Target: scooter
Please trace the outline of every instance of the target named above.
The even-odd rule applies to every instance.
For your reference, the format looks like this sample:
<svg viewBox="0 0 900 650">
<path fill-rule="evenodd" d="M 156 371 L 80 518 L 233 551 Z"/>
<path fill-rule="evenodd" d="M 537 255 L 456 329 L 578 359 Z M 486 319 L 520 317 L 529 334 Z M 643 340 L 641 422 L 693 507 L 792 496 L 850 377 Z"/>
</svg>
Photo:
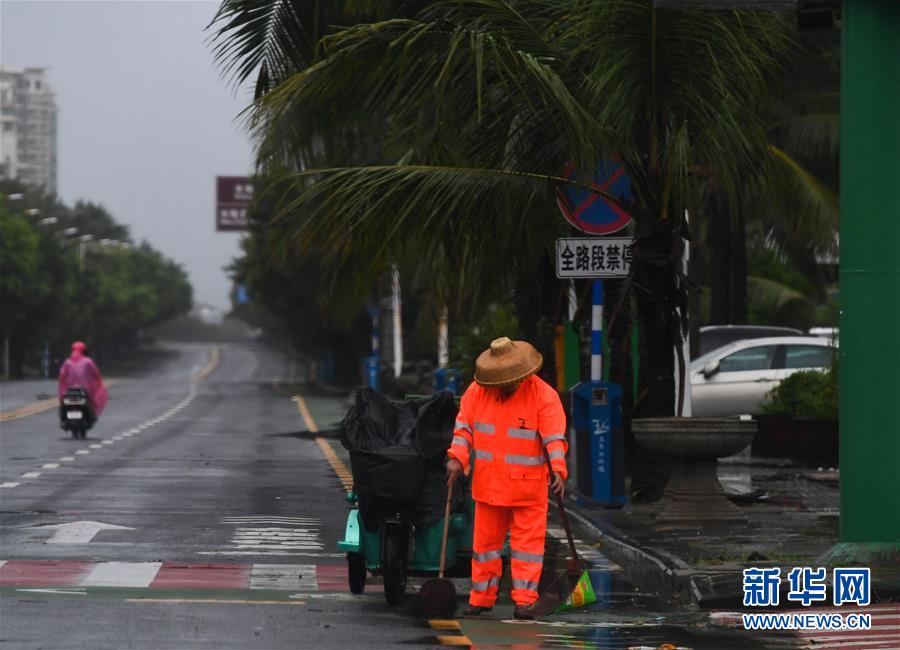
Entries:
<svg viewBox="0 0 900 650">
<path fill-rule="evenodd" d="M 89 406 L 87 393 L 82 389 L 74 388 L 67 390 L 63 398 L 61 427 L 71 432 L 73 438 L 85 439 L 87 430 L 93 425 L 94 419 Z"/>
</svg>

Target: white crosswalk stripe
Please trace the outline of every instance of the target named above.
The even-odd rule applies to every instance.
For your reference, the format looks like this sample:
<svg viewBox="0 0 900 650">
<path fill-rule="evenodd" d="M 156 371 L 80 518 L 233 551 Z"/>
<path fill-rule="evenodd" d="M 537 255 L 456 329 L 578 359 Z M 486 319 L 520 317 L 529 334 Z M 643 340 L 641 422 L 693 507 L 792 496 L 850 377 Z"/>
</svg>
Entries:
<svg viewBox="0 0 900 650">
<path fill-rule="evenodd" d="M 580 557 L 587 561 L 592 570 L 621 571 L 621 567 L 608 559 L 602 552 L 591 546 L 579 538 L 574 538 L 575 547 Z M 554 538 L 567 544 L 567 537 L 563 528 L 548 526 L 547 530 L 547 534 Z"/>
</svg>

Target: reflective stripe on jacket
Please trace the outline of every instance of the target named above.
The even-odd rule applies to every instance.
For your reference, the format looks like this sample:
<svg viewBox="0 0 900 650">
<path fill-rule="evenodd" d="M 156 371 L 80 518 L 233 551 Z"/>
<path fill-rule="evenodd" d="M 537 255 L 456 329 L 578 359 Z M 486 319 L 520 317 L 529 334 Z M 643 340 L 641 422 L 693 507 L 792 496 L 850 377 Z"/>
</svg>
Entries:
<svg viewBox="0 0 900 650">
<path fill-rule="evenodd" d="M 499 389 L 483 387 L 473 382 L 462 397 L 452 443 L 447 454 L 460 461 L 465 469 L 474 459 L 473 496 L 474 500 L 496 505 L 527 505 L 547 500 L 547 482 L 549 474 L 544 456 L 544 446 L 549 453 L 553 469 L 565 479 L 567 475 L 565 456 L 567 450 L 565 413 L 556 390 L 535 375 L 523 382 L 512 396 L 503 400 Z"/>
</svg>

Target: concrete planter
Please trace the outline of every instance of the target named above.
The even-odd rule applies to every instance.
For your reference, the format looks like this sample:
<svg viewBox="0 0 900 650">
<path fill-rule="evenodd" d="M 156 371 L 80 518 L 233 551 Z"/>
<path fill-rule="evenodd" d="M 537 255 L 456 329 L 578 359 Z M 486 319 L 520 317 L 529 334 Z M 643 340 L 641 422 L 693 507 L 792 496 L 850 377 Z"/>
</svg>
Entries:
<svg viewBox="0 0 900 650">
<path fill-rule="evenodd" d="M 632 431 L 638 443 L 645 448 L 671 458 L 673 462 L 673 474 L 666 488 L 664 498 L 656 517 L 661 528 L 690 528 L 722 523 L 746 522 L 747 518 L 726 496 L 717 478 L 717 459 L 738 453 L 748 446 L 756 434 L 756 421 L 731 418 L 673 418 L 632 419 Z"/>
</svg>

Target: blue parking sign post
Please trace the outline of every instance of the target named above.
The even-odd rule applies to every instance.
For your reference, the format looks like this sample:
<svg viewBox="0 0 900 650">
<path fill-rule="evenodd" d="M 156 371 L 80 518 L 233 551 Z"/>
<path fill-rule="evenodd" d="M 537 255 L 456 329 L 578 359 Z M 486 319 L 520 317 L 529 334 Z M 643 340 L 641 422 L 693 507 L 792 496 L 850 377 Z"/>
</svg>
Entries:
<svg viewBox="0 0 900 650">
<path fill-rule="evenodd" d="M 378 355 L 372 355 L 365 358 L 366 366 L 366 371 L 368 383 L 368 387 L 375 391 L 379 391 L 379 371 L 380 361 Z"/>
</svg>

